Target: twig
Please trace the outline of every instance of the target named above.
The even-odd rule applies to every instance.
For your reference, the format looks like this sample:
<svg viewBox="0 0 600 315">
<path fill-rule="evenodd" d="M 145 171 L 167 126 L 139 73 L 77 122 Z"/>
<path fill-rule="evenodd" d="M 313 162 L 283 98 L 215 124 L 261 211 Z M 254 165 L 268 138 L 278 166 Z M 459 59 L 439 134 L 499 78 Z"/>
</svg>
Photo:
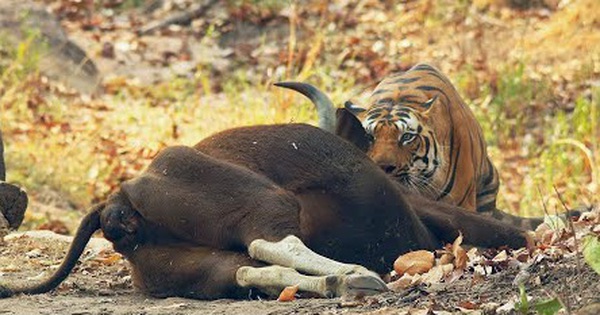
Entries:
<svg viewBox="0 0 600 315">
<path fill-rule="evenodd" d="M 158 21 L 152 22 L 140 28 L 137 33 L 139 36 L 146 35 L 155 31 L 166 27 L 173 24 L 179 24 L 177 25 L 188 24 L 193 20 L 201 16 L 209 9 L 219 1 L 217 0 L 210 0 L 203 4 L 196 4 L 187 11 L 173 14 L 162 20 Z"/>
<path fill-rule="evenodd" d="M 579 246 L 578 241 L 574 227 L 573 223 L 570 217 L 570 211 L 569 209 L 562 198 L 561 194 L 558 191 L 555 185 L 553 185 L 553 188 L 558 198 L 565 210 L 565 213 L 566 219 L 573 234 L 574 243 L 575 247 L 576 255 L 576 261 L 578 270 L 580 271 L 582 270 L 580 261 L 579 252 Z"/>
<path fill-rule="evenodd" d="M 163 6 L 164 2 L 163 0 L 154 0 L 144 5 L 144 6 L 141 11 L 142 13 L 147 15 L 152 13 Z"/>
<path fill-rule="evenodd" d="M 563 295 L 559 294 L 553 290 L 548 291 L 544 289 L 544 294 L 545 292 L 547 296 L 551 298 L 556 298 L 560 304 L 564 307 L 565 313 L 566 311 L 567 315 L 571 315 L 572 314 L 570 306 L 568 300 L 568 296 L 564 299 L 561 297 L 565 295 Z M 566 277 L 563 277 L 564 284 L 566 285 Z M 567 302 L 564 301 L 566 300 Z"/>
<path fill-rule="evenodd" d="M 542 201 L 543 210 L 546 216 L 549 216 L 549 213 L 547 209 L 546 204 L 544 200 L 543 195 L 542 193 L 539 185 L 536 186 L 538 193 L 540 197 L 541 203 Z"/>
</svg>

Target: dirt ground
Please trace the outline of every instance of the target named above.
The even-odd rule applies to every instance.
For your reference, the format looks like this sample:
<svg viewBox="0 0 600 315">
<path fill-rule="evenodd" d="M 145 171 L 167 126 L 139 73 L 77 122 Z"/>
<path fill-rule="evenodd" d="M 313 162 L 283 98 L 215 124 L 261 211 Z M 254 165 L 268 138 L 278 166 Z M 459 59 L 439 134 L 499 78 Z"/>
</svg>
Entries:
<svg viewBox="0 0 600 315">
<path fill-rule="evenodd" d="M 252 297 L 242 301 L 225 300 L 209 301 L 200 301 L 178 298 L 155 299 L 136 292 L 132 285 L 126 261 L 112 251 L 108 242 L 101 238 L 95 238 L 88 247 L 76 269 L 59 288 L 51 293 L 33 296 L 18 296 L 0 301 L 0 314 L 234 314 L 427 314 L 427 310 L 433 310 L 435 314 L 492 314 L 515 313 L 514 309 L 502 313 L 502 308 L 508 308 L 518 298 L 518 289 L 513 283 L 516 276 L 524 274 L 518 268 L 510 267 L 483 278 L 474 277 L 472 272 L 468 271 L 460 278 L 450 283 L 443 282 L 429 286 L 421 285 L 398 292 L 389 292 L 361 300 L 323 299 L 301 297 L 293 302 L 267 301 Z M 600 303 L 600 277 L 578 256 L 565 254 L 562 258 L 552 258 L 548 254 L 530 264 L 527 269 L 529 276 L 526 282 L 526 292 L 534 301 L 557 297 L 573 311 L 595 303 Z M 15 234 L 9 236 L 0 250 L 0 273 L 3 284 L 39 281 L 47 277 L 60 264 L 71 238 L 46 231 L 34 231 L 27 235 Z"/>
</svg>

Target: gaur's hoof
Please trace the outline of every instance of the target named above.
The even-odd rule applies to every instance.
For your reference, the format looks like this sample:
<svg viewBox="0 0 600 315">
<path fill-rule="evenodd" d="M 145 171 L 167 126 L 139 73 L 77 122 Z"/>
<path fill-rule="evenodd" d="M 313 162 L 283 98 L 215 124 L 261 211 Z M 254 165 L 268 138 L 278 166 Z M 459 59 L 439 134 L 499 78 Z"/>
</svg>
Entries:
<svg viewBox="0 0 600 315">
<path fill-rule="evenodd" d="M 339 296 L 348 296 L 359 297 L 373 295 L 388 291 L 386 284 L 378 277 L 366 275 L 344 275 L 342 276 L 328 276 L 326 280 L 328 296 L 330 297 Z"/>
<path fill-rule="evenodd" d="M 4 216 L 8 222 L 9 228 L 16 229 L 20 226 L 23 220 L 28 203 L 28 198 L 26 192 L 20 188 L 12 184 L 5 182 L 0 182 L 0 211 Z"/>
</svg>

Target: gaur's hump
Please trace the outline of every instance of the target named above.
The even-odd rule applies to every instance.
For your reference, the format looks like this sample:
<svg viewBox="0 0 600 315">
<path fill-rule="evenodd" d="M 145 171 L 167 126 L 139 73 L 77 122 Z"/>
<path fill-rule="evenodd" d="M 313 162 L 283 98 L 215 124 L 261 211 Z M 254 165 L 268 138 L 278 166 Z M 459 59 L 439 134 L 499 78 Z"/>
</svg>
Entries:
<svg viewBox="0 0 600 315">
<path fill-rule="evenodd" d="M 215 134 L 205 139 L 196 145 L 197 148 L 207 147 L 210 143 L 211 148 L 218 147 L 217 143 L 222 143 L 224 147 L 230 143 L 237 142 L 245 145 L 249 142 L 258 146 L 262 146 L 266 144 L 271 148 L 283 149 L 288 146 L 295 150 L 306 149 L 313 151 L 323 150 L 323 149 L 356 153 L 360 151 L 353 145 L 331 133 L 310 125 L 299 123 L 292 124 L 282 124 L 240 127 L 227 130 Z"/>
<path fill-rule="evenodd" d="M 164 149 L 158 154 L 147 168 L 146 172 L 153 173 L 158 173 L 170 177 L 185 177 L 186 174 L 190 174 L 194 168 L 199 168 L 206 165 L 207 163 L 211 163 L 213 159 L 198 151 L 188 146 L 172 146 Z"/>
</svg>

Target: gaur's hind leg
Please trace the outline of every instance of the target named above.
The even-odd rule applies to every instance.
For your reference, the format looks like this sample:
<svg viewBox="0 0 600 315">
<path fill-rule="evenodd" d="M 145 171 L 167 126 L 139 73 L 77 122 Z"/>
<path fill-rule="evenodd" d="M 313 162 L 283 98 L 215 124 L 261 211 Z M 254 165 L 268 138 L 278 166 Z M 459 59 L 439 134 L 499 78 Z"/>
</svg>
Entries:
<svg viewBox="0 0 600 315">
<path fill-rule="evenodd" d="M 206 247 L 189 247 L 185 244 L 168 244 L 163 245 L 140 245 L 135 250 L 125 254 L 131 265 L 134 285 L 143 292 L 156 297 L 166 297 L 175 296 L 198 299 L 243 298 L 248 296 L 249 288 L 241 287 L 236 280 L 236 271 L 242 266 L 265 266 L 244 254 L 234 252 L 224 251 Z"/>
<path fill-rule="evenodd" d="M 299 291 L 314 293 L 327 298 L 343 296 L 343 295 L 358 296 L 371 295 L 387 291 L 385 284 L 377 277 L 369 275 L 346 275 L 310 276 L 304 275 L 291 268 L 279 266 L 258 267 L 260 268 L 245 266 L 238 269 L 236 276 L 237 283 L 243 287 L 255 287 L 268 294 L 273 295 L 277 295 L 283 288 L 293 285 L 298 285 Z"/>
</svg>

